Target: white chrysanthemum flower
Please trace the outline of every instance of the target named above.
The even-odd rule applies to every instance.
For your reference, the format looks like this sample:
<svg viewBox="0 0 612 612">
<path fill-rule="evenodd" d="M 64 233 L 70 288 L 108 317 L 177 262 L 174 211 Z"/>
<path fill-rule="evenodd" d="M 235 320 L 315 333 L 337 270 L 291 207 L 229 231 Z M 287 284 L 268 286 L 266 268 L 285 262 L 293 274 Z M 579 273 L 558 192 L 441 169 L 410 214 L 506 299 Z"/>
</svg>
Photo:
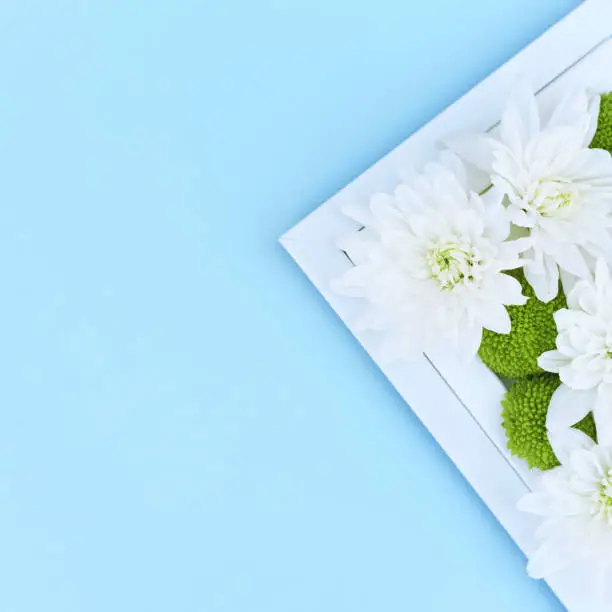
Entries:
<svg viewBox="0 0 612 612">
<path fill-rule="evenodd" d="M 441 163 L 431 164 L 409 184 L 400 184 L 392 195 L 378 194 L 365 207 L 351 206 L 344 211 L 360 223 L 361 229 L 346 237 L 341 246 L 355 265 L 335 284 L 338 291 L 367 299 L 368 308 L 358 327 L 387 330 L 382 357 L 392 359 L 423 351 L 443 340 L 450 340 L 465 354 L 474 355 L 479 347 L 483 327 L 499 333 L 509 333 L 511 324 L 505 306 L 525 304 L 519 282 L 501 271 L 519 267 L 519 241 L 506 242 L 510 228 L 506 212 L 494 190 L 482 196 L 469 192 L 464 167 L 455 156 L 448 154 L 445 161 L 453 166 L 453 171 Z"/>
<path fill-rule="evenodd" d="M 451 139 L 448 143 L 459 155 L 491 176 L 492 183 L 505 193 L 511 222 L 529 237 L 530 247 L 521 255 L 526 277 L 541 301 L 551 301 L 558 293 L 559 270 L 581 278 L 588 278 L 591 258 L 603 257 L 612 262 L 612 241 L 608 228 L 612 227 L 612 158 L 606 150 L 588 148 L 596 129 L 599 110 L 599 96 L 590 96 L 583 92 L 567 96 L 546 119 L 532 92 L 523 87 L 518 90 L 505 109 L 498 129 L 490 134 Z"/>
<path fill-rule="evenodd" d="M 537 363 L 545 370 L 559 374 L 562 384 L 553 395 L 547 416 L 547 424 L 550 440 L 556 455 L 562 462 L 575 440 L 584 435 L 570 427 L 592 411 L 596 424 L 599 442 L 612 443 L 612 282 L 608 265 L 601 259 L 596 262 L 595 279 L 590 281 L 580 280 L 567 295 L 568 308 L 559 310 L 554 315 L 558 332 L 555 350 L 542 353 Z"/>
<path fill-rule="evenodd" d="M 590 583 L 584 584 L 585 594 L 596 594 L 595 598 L 601 602 L 610 595 L 609 588 L 612 576 L 612 448 L 596 445 L 592 442 L 587 446 L 574 449 L 564 464 L 542 474 L 539 488 L 521 499 L 518 506 L 520 510 L 543 517 L 543 521 L 536 534 L 540 542 L 539 548 L 529 557 L 528 572 L 533 578 L 547 578 L 569 567 L 581 568 Z"/>
</svg>

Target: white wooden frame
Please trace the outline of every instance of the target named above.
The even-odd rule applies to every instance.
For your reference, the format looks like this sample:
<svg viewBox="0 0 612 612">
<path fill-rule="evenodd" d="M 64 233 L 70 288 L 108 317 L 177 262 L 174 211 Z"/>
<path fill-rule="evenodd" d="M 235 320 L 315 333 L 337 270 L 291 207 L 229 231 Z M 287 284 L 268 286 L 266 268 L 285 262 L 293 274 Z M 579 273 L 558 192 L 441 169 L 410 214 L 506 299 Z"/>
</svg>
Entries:
<svg viewBox="0 0 612 612">
<path fill-rule="evenodd" d="M 465 130 L 487 130 L 497 123 L 509 91 L 517 75 L 526 76 L 537 89 L 543 102 L 574 86 L 586 86 L 601 91 L 612 91 L 612 0 L 588 0 L 480 84 L 326 202 L 285 234 L 280 241 L 349 328 L 354 312 L 363 305 L 357 300 L 336 295 L 329 284 L 352 264 L 336 246 L 338 237 L 352 229 L 351 222 L 339 212 L 343 204 L 352 200 L 364 201 L 378 191 L 391 191 L 399 181 L 401 169 L 409 163 L 419 165 L 434 158 L 440 138 Z M 377 364 L 444 449 L 521 549 L 528 554 L 534 550 L 536 521 L 516 509 L 517 500 L 530 489 L 534 476 L 524 463 L 509 454 L 501 425 L 500 402 L 505 390 L 499 379 L 478 361 L 466 367 L 444 354 L 428 354 L 409 362 Z M 594 612 L 596 607 L 582 588 L 579 571 L 550 580 L 550 586 L 570 612 Z M 367 352 L 373 353 L 373 337 L 368 333 L 351 330 Z"/>
</svg>

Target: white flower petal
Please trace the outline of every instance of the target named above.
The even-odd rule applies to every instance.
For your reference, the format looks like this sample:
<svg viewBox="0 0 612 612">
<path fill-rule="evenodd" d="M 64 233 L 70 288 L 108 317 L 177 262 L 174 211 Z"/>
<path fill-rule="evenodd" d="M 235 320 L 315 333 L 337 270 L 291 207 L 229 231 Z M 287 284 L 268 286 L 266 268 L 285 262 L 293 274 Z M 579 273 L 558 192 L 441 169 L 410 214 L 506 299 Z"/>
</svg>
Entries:
<svg viewBox="0 0 612 612">
<path fill-rule="evenodd" d="M 510 103 L 505 107 L 500 124 L 500 133 L 501 139 L 511 150 L 516 157 L 520 157 L 523 152 L 523 143 L 526 138 L 526 130 L 522 124 L 522 119 L 518 109 L 514 104 Z"/>
<path fill-rule="evenodd" d="M 542 353 L 537 361 L 539 367 L 546 371 L 554 373 L 559 373 L 561 367 L 567 366 L 571 361 L 568 357 L 555 350 Z"/>
<path fill-rule="evenodd" d="M 537 136 L 541 128 L 540 121 L 539 111 L 535 96 L 532 87 L 524 79 L 516 83 L 511 97 L 512 103 L 516 107 L 522 123 L 522 137 L 525 142 Z"/>
<path fill-rule="evenodd" d="M 573 275 L 583 278 L 588 278 L 590 274 L 589 269 L 580 250 L 575 246 L 571 244 L 566 244 L 557 246 L 560 248 L 554 248 L 552 254 L 556 263 L 557 264 L 566 271 Z"/>
<path fill-rule="evenodd" d="M 588 451 L 595 446 L 593 442 L 588 449 L 582 449 L 572 453 L 569 459 L 568 463 L 571 468 L 579 477 L 588 481 L 596 481 L 604 477 L 606 473 L 602 471 L 600 463 L 595 454 Z"/>
<path fill-rule="evenodd" d="M 520 511 L 536 515 L 543 516 L 550 514 L 551 510 L 551 500 L 550 495 L 540 492 L 532 492 L 522 497 L 518 502 L 517 507 Z"/>
<path fill-rule="evenodd" d="M 394 193 L 398 207 L 406 216 L 417 213 L 422 212 L 425 207 L 423 202 L 416 191 L 406 184 L 400 184 L 396 189 Z"/>
<path fill-rule="evenodd" d="M 513 206 L 509 209 L 508 214 L 510 219 L 512 223 L 520 227 L 529 228 L 533 228 L 536 224 L 536 219 L 533 215 L 528 215 L 526 211 L 518 207 Z"/>
<path fill-rule="evenodd" d="M 592 372 L 599 372 L 598 381 L 601 377 L 601 371 L 603 363 L 606 358 L 598 353 L 591 353 L 587 352 L 577 355 L 579 356 L 573 358 L 571 362 L 571 367 L 578 370 L 584 370 Z M 567 332 L 566 337 L 574 341 L 570 332 Z M 572 349 L 575 353 L 576 346 L 572 344 Z"/>
<path fill-rule="evenodd" d="M 499 334 L 508 334 L 511 330 L 511 321 L 508 313 L 505 307 L 501 304 L 494 304 L 487 304 L 486 307 L 480 309 L 479 314 L 479 318 L 484 328 Z"/>
<path fill-rule="evenodd" d="M 569 126 L 576 125 L 582 117 L 589 114 L 589 100 L 585 91 L 571 91 L 564 96 L 554 109 L 552 115 L 547 124 L 547 128 L 552 128 L 562 126 Z"/>
<path fill-rule="evenodd" d="M 482 327 L 476 326 L 461 325 L 458 329 L 457 343 L 458 355 L 464 362 L 473 358 L 477 353 L 482 340 Z"/>
<path fill-rule="evenodd" d="M 556 341 L 557 350 L 563 355 L 569 358 L 573 359 L 577 357 L 577 353 L 574 346 L 572 334 L 570 333 L 569 328 L 567 329 L 563 327 L 558 327 L 559 332 Z M 570 362 L 572 366 L 575 363 Z"/>
<path fill-rule="evenodd" d="M 608 266 L 604 260 L 600 259 L 596 261 L 595 280 L 596 286 L 601 292 L 610 286 L 610 271 Z"/>
<path fill-rule="evenodd" d="M 597 371 L 587 370 L 580 370 L 573 367 L 573 364 L 559 368 L 559 375 L 562 382 L 573 389 L 580 390 L 588 390 L 597 386 L 601 380 L 601 373 Z"/>
<path fill-rule="evenodd" d="M 588 449 L 595 444 L 593 440 L 581 431 L 572 428 L 549 431 L 548 435 L 549 441 L 558 460 L 563 464 L 567 463 L 570 459 L 570 457 L 575 451 L 583 449 Z"/>
<path fill-rule="evenodd" d="M 410 228 L 414 234 L 418 237 L 422 237 L 424 238 L 428 236 L 431 228 L 431 226 L 426 215 L 424 214 L 416 214 L 408 217 L 408 223 Z"/>
<path fill-rule="evenodd" d="M 492 139 L 486 136 L 478 134 L 470 134 L 466 135 L 457 135 L 444 139 L 444 144 L 461 158 L 484 172 L 490 173 L 492 168 L 493 158 Z"/>
<path fill-rule="evenodd" d="M 445 150 L 440 153 L 439 161 L 442 165 L 447 167 L 454 175 L 456 179 L 460 184 L 462 189 L 466 192 L 470 191 L 470 186 L 466 169 L 461 159 L 451 150 Z"/>
<path fill-rule="evenodd" d="M 506 274 L 499 274 L 494 277 L 494 289 L 495 293 L 503 304 L 510 305 L 523 305 L 527 302 L 527 298 L 522 293 L 522 288 L 520 282 L 514 278 Z"/>
<path fill-rule="evenodd" d="M 395 205 L 395 199 L 391 196 L 380 193 L 373 196 L 370 202 L 370 209 L 374 218 L 376 227 L 385 226 L 393 227 L 398 223 L 405 223 L 405 218 Z"/>
<path fill-rule="evenodd" d="M 598 295 L 594 292 L 588 291 L 590 292 L 583 292 L 576 294 L 577 301 L 572 304 L 574 308 L 578 307 L 586 313 L 590 315 L 597 316 L 601 303 Z"/>
<path fill-rule="evenodd" d="M 583 181 L 592 181 L 596 182 L 603 179 L 610 180 L 610 169 L 611 163 L 610 154 L 607 150 L 599 149 L 584 149 L 576 158 L 577 163 L 569 173 L 568 178 Z"/>
<path fill-rule="evenodd" d="M 553 315 L 554 319 L 558 330 L 563 330 L 572 326 L 575 321 L 576 311 L 572 309 L 563 308 L 556 311 Z"/>
<path fill-rule="evenodd" d="M 548 409 L 546 423 L 548 430 L 568 429 L 580 421 L 593 410 L 595 402 L 596 392 L 589 390 L 578 390 L 572 389 L 562 384 L 556 390 L 553 395 Z"/>
<path fill-rule="evenodd" d="M 563 290 L 566 296 L 568 296 L 575 286 L 578 279 L 579 278 L 575 276 L 570 274 L 565 270 L 560 270 L 560 274 Z"/>
<path fill-rule="evenodd" d="M 590 97 L 587 109 L 591 119 L 589 127 L 585 136 L 587 146 L 590 145 L 596 132 L 598 126 L 598 122 L 600 110 L 601 96 L 597 94 L 592 94 Z"/>
<path fill-rule="evenodd" d="M 554 262 L 549 263 L 548 258 L 543 259 L 545 263 L 543 271 L 538 271 L 537 267 L 529 262 L 525 262 L 524 269 L 525 277 L 534 290 L 537 298 L 541 301 L 547 303 L 556 297 L 558 293 L 558 285 L 559 275 L 558 268 Z"/>
<path fill-rule="evenodd" d="M 524 144 L 537 135 L 540 129 L 540 121 L 538 108 L 533 91 L 525 80 L 521 79 L 515 83 L 507 104 L 504 110 L 500 124 L 500 139 L 507 144 L 516 155 L 522 155 Z"/>
<path fill-rule="evenodd" d="M 519 238 L 505 242 L 503 242 L 499 247 L 498 256 L 503 265 L 502 270 L 510 270 L 523 266 L 523 261 L 518 257 L 532 246 L 529 238 Z"/>
<path fill-rule="evenodd" d="M 548 410 L 546 423 L 549 441 L 557 458 L 562 463 L 566 463 L 571 453 L 577 449 L 590 447 L 593 443 L 591 439 L 579 430 L 573 429 L 573 425 L 577 424 L 593 410 L 595 403 L 596 391 L 577 391 L 562 384 L 553 395 Z"/>
<path fill-rule="evenodd" d="M 595 421 L 598 441 L 601 446 L 612 446 L 612 385 L 603 383 L 597 390 L 597 397 L 593 411 L 593 416 Z"/>
<path fill-rule="evenodd" d="M 529 559 L 527 570 L 530 577 L 537 579 L 548 577 L 568 567 L 572 558 L 567 549 L 561 541 L 557 540 L 548 540 L 539 547 L 535 553 Z"/>
</svg>

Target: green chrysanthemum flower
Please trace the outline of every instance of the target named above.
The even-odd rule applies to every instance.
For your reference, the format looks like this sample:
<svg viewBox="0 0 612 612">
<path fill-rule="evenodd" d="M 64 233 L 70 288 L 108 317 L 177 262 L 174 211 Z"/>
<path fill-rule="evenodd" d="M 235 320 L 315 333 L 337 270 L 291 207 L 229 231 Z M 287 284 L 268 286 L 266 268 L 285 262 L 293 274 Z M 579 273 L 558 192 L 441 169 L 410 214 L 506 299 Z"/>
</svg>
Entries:
<svg viewBox="0 0 612 612">
<path fill-rule="evenodd" d="M 532 288 L 526 280 L 522 269 L 505 272 L 521 282 L 523 294 L 529 298 L 524 306 L 507 306 L 512 325 L 510 334 L 498 334 L 485 329 L 479 351 L 480 358 L 493 372 L 508 378 L 518 378 L 529 375 L 543 372 L 537 363 L 537 359 L 543 352 L 555 349 L 557 330 L 553 315 L 558 309 L 566 307 L 566 301 L 561 286 L 556 298 L 546 304 L 538 300 Z"/>
<path fill-rule="evenodd" d="M 529 376 L 517 381 L 506 394 L 502 404 L 503 410 L 502 414 L 503 424 L 508 440 L 508 449 L 515 455 L 526 460 L 530 468 L 538 468 L 542 470 L 552 469 L 559 464 L 548 439 L 546 427 L 546 417 L 551 398 L 560 383 L 559 376 L 551 374 L 544 374 L 533 376 Z M 574 427 L 596 440 L 596 432 L 593 418 L 591 413 Z"/>
<path fill-rule="evenodd" d="M 596 132 L 590 146 L 592 148 L 599 148 L 604 149 L 612 153 L 612 92 L 601 95 L 600 111 L 598 119 L 598 124 Z"/>
</svg>

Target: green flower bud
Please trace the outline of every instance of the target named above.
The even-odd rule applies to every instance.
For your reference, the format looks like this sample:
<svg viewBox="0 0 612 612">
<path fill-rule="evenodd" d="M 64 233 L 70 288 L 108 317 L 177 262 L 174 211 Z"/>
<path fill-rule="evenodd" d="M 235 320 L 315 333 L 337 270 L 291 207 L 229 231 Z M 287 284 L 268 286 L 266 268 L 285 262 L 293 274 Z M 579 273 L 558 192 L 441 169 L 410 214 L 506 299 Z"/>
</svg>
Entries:
<svg viewBox="0 0 612 612">
<path fill-rule="evenodd" d="M 566 307 L 565 296 L 560 286 L 558 296 L 548 303 L 543 303 L 536 298 L 533 290 L 526 280 L 522 269 L 505 272 L 521 282 L 523 293 L 528 299 L 524 306 L 507 306 L 512 325 L 510 334 L 499 334 L 485 329 L 479 351 L 480 357 L 487 367 L 497 374 L 512 379 L 543 372 L 537 364 L 537 359 L 543 352 L 555 349 L 557 330 L 553 315 L 557 310 Z"/>
<path fill-rule="evenodd" d="M 543 374 L 523 378 L 517 381 L 506 394 L 502 404 L 502 423 L 508 439 L 507 448 L 515 455 L 526 460 L 530 468 L 537 468 L 543 470 L 551 469 L 559 465 L 558 461 L 548 439 L 546 427 L 546 417 L 551 399 L 554 392 L 560 384 L 559 376 L 552 374 Z M 595 424 L 591 412 L 582 421 L 573 426 L 596 440 Z"/>
</svg>

